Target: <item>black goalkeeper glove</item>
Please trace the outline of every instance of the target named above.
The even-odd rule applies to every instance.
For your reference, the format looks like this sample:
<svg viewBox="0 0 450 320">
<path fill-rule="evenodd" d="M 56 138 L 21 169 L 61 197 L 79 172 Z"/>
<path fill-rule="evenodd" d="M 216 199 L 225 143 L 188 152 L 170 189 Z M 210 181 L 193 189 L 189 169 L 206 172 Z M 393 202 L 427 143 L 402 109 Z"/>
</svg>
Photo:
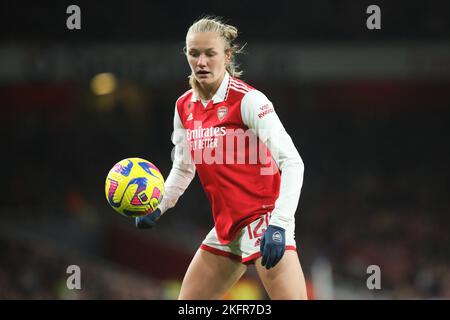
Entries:
<svg viewBox="0 0 450 320">
<path fill-rule="evenodd" d="M 260 250 L 262 257 L 262 265 L 269 269 L 273 267 L 280 261 L 284 254 L 285 250 L 285 231 L 283 228 L 271 225 L 269 225 L 263 235 L 261 241 L 260 246 Z"/>
<path fill-rule="evenodd" d="M 160 218 L 161 214 L 161 213 L 160 209 L 157 209 L 151 213 L 141 217 L 136 217 L 135 220 L 136 227 L 140 229 L 149 229 L 153 228 L 156 224 L 156 221 Z"/>
</svg>

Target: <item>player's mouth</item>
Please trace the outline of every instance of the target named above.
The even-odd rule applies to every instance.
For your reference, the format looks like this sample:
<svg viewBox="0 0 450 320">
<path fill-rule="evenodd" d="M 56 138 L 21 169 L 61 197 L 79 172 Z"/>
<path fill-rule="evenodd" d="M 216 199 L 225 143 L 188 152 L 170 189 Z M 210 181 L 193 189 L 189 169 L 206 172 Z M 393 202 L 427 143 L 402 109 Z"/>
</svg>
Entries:
<svg viewBox="0 0 450 320">
<path fill-rule="evenodd" d="M 210 72 L 203 70 L 198 71 L 196 72 L 197 76 L 201 77 L 205 77 L 209 75 L 210 73 Z"/>
</svg>

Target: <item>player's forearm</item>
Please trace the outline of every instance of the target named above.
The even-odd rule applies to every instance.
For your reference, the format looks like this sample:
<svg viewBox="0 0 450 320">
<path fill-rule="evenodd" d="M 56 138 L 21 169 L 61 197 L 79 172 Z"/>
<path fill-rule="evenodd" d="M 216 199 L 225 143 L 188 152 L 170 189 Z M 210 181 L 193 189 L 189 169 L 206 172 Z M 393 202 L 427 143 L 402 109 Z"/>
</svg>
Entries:
<svg viewBox="0 0 450 320">
<path fill-rule="evenodd" d="M 281 173 L 280 190 L 278 198 L 271 216 L 270 224 L 286 229 L 288 225 L 295 222 L 295 214 L 298 204 L 303 183 L 304 165 L 303 161 L 291 138 L 284 128 L 278 126 L 279 130 L 271 130 L 268 136 L 267 144 L 274 160 L 278 166 Z"/>
<path fill-rule="evenodd" d="M 303 182 L 304 166 L 302 159 L 301 160 L 300 156 L 290 159 L 285 162 L 281 172 L 281 179 L 279 196 L 275 204 L 275 207 L 271 215 L 270 224 L 286 229 L 288 225 L 295 222 L 295 213 L 297 209 Z"/>
<path fill-rule="evenodd" d="M 173 166 L 165 182 L 165 195 L 159 207 L 162 215 L 164 213 L 169 209 L 175 206 L 181 196 L 185 191 L 195 176 L 195 164 L 185 160 L 189 160 L 190 156 L 185 144 L 185 130 L 178 113 L 176 103 L 175 105 L 173 125 L 174 123 L 174 133 L 172 136 L 172 141 L 175 145 L 175 151 L 173 154 Z"/>
<path fill-rule="evenodd" d="M 178 165 L 174 164 L 165 183 L 165 195 L 159 207 L 162 214 L 171 208 L 175 206 L 178 200 L 185 191 L 193 179 L 195 175 L 195 167 L 190 165 Z"/>
</svg>

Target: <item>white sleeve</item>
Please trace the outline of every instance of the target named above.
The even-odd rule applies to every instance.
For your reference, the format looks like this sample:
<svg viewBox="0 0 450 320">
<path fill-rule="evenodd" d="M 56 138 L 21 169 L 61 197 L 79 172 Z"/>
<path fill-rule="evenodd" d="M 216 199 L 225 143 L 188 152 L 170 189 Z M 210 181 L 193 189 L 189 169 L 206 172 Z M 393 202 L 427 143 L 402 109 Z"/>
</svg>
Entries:
<svg viewBox="0 0 450 320">
<path fill-rule="evenodd" d="M 261 141 L 265 143 L 269 149 L 275 162 L 281 172 L 281 182 L 279 195 L 271 215 L 270 224 L 287 229 L 288 224 L 295 223 L 295 213 L 297 208 L 303 182 L 304 164 L 291 138 L 283 126 L 270 101 L 264 94 L 257 90 L 252 90 L 245 95 L 241 103 L 241 113 L 244 124 L 255 131 Z"/>
<path fill-rule="evenodd" d="M 172 152 L 173 163 L 172 168 L 165 182 L 165 194 L 159 208 L 162 214 L 169 209 L 175 206 L 179 198 L 185 191 L 195 176 L 195 164 L 190 159 L 189 151 L 186 146 L 185 130 L 179 116 L 177 108 L 175 106 L 174 125 L 174 131 L 172 135 L 172 141 L 175 146 Z"/>
</svg>

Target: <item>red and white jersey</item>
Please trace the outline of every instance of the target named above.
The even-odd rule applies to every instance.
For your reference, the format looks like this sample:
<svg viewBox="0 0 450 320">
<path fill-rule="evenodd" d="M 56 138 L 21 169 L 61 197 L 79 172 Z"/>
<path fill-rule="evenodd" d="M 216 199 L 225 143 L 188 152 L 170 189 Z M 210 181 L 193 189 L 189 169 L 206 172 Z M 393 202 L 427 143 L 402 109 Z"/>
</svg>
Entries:
<svg viewBox="0 0 450 320">
<path fill-rule="evenodd" d="M 231 242 L 241 229 L 267 212 L 272 212 L 270 224 L 286 228 L 290 224 L 295 223 L 294 216 L 297 206 L 303 179 L 303 163 L 290 137 L 286 132 L 267 97 L 257 90 L 240 80 L 232 77 L 227 72 L 219 88 L 211 100 L 207 102 L 201 101 L 191 89 L 177 100 L 174 121 L 175 132 L 182 130 L 183 134 L 173 138 L 176 147 L 173 167 L 165 184 L 166 194 L 160 206 L 162 212 L 173 206 L 192 180 L 196 170 L 211 205 L 217 234 L 220 241 L 225 244 Z"/>
</svg>

